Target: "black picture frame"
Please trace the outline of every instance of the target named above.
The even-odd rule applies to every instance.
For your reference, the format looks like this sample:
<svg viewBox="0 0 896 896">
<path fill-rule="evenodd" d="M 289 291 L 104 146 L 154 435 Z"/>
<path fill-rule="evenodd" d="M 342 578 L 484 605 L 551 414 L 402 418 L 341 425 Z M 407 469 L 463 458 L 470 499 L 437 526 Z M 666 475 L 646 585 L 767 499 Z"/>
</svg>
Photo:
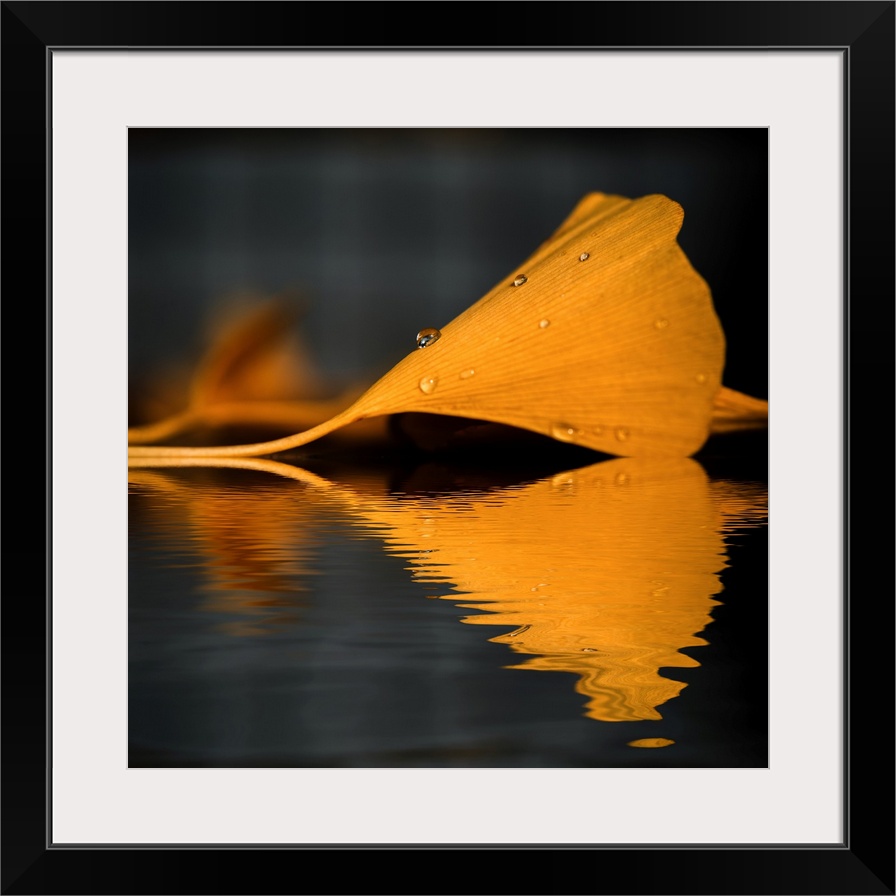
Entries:
<svg viewBox="0 0 896 896">
<path fill-rule="evenodd" d="M 26 364 L 27 377 L 7 376 L 3 394 L 16 466 L 33 462 L 33 437 L 18 443 L 17 432 L 47 434 L 41 471 L 11 477 L 14 504 L 7 520 L 3 642 L 2 893 L 401 893 L 876 894 L 894 894 L 893 583 L 880 558 L 892 559 L 892 419 L 893 400 L 894 192 L 894 2 L 617 2 L 494 4 L 421 3 L 410 17 L 407 4 L 263 2 L 4 2 L 2 6 L 2 65 L 4 297 L 11 365 Z M 846 59 L 844 340 L 845 468 L 830 475 L 844 484 L 844 635 L 846 716 L 844 786 L 844 842 L 835 847 L 800 844 L 784 846 L 602 846 L 551 848 L 522 846 L 408 847 L 56 847 L 49 841 L 48 814 L 49 551 L 49 325 L 50 319 L 48 129 L 50 59 L 55 48 L 271 48 L 287 46 L 327 49 L 383 48 L 446 51 L 458 48 L 773 49 L 838 49 Z M 46 334 L 44 364 L 20 354 L 24 334 Z M 511 852 L 492 857 L 494 876 L 457 858 L 456 852 Z M 393 19 L 401 13 L 420 40 L 396 45 Z M 855 509 L 868 488 L 877 513 Z M 432 863 L 421 873 L 418 859 Z"/>
</svg>

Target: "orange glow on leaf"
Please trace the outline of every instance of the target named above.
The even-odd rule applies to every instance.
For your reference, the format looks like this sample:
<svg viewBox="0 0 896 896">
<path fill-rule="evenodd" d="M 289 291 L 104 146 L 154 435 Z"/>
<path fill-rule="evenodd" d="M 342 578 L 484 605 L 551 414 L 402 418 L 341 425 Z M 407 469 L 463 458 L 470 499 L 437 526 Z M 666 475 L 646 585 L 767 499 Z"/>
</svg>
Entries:
<svg viewBox="0 0 896 896">
<path fill-rule="evenodd" d="M 130 456 L 232 457 L 269 455 L 295 448 L 365 420 L 413 411 L 504 424 L 613 455 L 644 457 L 686 457 L 698 451 L 711 433 L 766 424 L 767 403 L 722 387 L 725 341 L 707 284 L 693 268 L 676 241 L 684 215 L 680 205 L 662 195 L 649 195 L 636 200 L 595 192 L 584 197 L 561 226 L 536 251 L 475 304 L 426 339 L 351 403 L 293 406 L 294 419 L 309 427 L 287 437 L 252 444 L 199 447 L 156 446 L 144 444 L 160 429 L 131 433 Z M 218 423 L 239 412 L 229 400 L 226 371 L 233 372 L 242 353 L 224 346 L 206 365 L 193 387 L 193 400 L 218 409 Z M 260 405 L 257 422 L 267 414 L 283 423 L 289 419 L 286 408 Z"/>
</svg>

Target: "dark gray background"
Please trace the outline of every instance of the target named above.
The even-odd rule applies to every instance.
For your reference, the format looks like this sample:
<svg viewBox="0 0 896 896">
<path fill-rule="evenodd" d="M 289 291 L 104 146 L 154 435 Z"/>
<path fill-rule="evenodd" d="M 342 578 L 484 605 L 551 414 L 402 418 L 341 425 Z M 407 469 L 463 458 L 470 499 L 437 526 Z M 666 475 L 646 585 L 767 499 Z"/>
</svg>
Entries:
<svg viewBox="0 0 896 896">
<path fill-rule="evenodd" d="M 419 328 L 445 325 L 511 272 L 557 227 L 584 193 L 599 191 L 637 197 L 658 191 L 681 203 L 686 214 L 679 242 L 710 286 L 728 341 L 725 385 L 767 398 L 768 131 L 755 129 L 225 129 L 131 129 L 129 133 L 129 371 L 132 380 L 148 375 L 162 362 L 195 358 L 214 308 L 237 290 L 298 291 L 309 304 L 302 324 L 320 368 L 333 378 L 378 377 L 412 348 Z"/>
</svg>

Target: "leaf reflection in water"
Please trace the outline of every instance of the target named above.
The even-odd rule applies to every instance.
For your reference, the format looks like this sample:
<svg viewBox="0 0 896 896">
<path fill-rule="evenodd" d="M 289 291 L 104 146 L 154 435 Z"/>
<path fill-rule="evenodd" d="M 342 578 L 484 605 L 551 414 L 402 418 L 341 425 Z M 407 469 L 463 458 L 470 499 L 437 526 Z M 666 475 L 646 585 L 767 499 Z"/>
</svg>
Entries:
<svg viewBox="0 0 896 896">
<path fill-rule="evenodd" d="M 711 482 L 698 462 L 685 458 L 619 458 L 508 487 L 410 495 L 392 493 L 370 478 L 350 485 L 338 483 L 283 462 L 249 458 L 131 458 L 128 471 L 137 486 L 154 488 L 150 467 L 228 467 L 272 473 L 303 485 L 298 498 L 323 521 L 336 512 L 364 536 L 380 540 L 388 553 L 403 558 L 414 580 L 450 584 L 450 592 L 440 596 L 476 613 L 461 618 L 467 624 L 503 627 L 506 631 L 489 639 L 527 658 L 507 668 L 573 673 L 589 718 L 610 722 L 662 719 L 657 707 L 678 696 L 686 684 L 661 675 L 661 669 L 700 666 L 697 660 L 683 651 L 706 645 L 703 633 L 722 588 L 720 573 L 727 566 L 725 534 L 742 526 L 763 525 L 767 515 L 766 489 L 732 481 Z M 301 556 L 295 548 L 313 543 L 314 532 L 296 531 L 297 514 L 289 508 L 298 496 L 291 488 L 219 490 L 164 476 L 164 489 L 176 491 L 204 549 L 216 554 L 217 587 L 226 592 L 248 576 L 255 590 L 264 579 L 273 590 L 279 572 L 270 565 L 272 556 Z M 295 558 L 286 570 L 291 591 L 308 572 Z M 234 612 L 226 601 L 207 608 Z M 290 551 L 272 551 L 271 544 L 292 545 Z"/>
<path fill-rule="evenodd" d="M 311 587 L 310 580 L 319 572 L 314 565 L 322 536 L 329 524 L 326 507 L 313 503 L 297 512 L 295 489 L 265 474 L 254 476 L 246 483 L 223 482 L 216 470 L 197 471 L 198 475 L 185 479 L 152 469 L 129 469 L 129 492 L 139 498 L 132 511 L 139 517 L 146 513 L 165 522 L 152 528 L 156 540 L 174 540 L 183 556 L 193 552 L 203 559 L 200 609 L 213 614 L 221 621 L 214 628 L 224 635 L 260 638 L 301 619 Z"/>
</svg>

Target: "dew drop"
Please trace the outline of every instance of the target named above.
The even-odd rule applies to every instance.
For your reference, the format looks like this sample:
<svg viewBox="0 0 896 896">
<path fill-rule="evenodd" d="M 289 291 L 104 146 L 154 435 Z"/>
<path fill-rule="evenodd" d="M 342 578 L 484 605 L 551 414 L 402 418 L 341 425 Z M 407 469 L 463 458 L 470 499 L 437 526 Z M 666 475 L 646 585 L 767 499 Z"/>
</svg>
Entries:
<svg viewBox="0 0 896 896">
<path fill-rule="evenodd" d="M 586 252 L 582 252 L 579 257 L 579 262 L 583 262 L 589 259 L 590 257 L 590 253 Z"/>
<path fill-rule="evenodd" d="M 469 378 L 475 375 L 475 369 L 472 368 L 465 370 L 460 373 L 460 379 L 464 380 Z"/>
<path fill-rule="evenodd" d="M 702 384 L 706 383 L 707 379 L 707 375 L 701 372 L 696 375 L 695 379 L 698 384 Z"/>
<path fill-rule="evenodd" d="M 438 382 L 438 378 L 434 376 L 429 376 L 421 379 L 419 383 L 419 387 L 421 391 L 427 394 L 434 392 Z"/>
<path fill-rule="evenodd" d="M 615 436 L 618 441 L 626 441 L 629 437 L 630 433 L 629 430 L 623 427 L 618 427 L 615 431 Z"/>
<path fill-rule="evenodd" d="M 417 335 L 416 340 L 417 348 L 420 349 L 427 347 L 436 341 L 442 336 L 439 330 L 434 328 L 423 328 Z"/>
<path fill-rule="evenodd" d="M 558 423 L 551 426 L 551 433 L 553 437 L 561 441 L 572 442 L 580 435 L 581 431 L 567 423 Z"/>
<path fill-rule="evenodd" d="M 625 473 L 618 473 L 615 478 L 615 485 L 624 485 L 629 484 L 630 478 L 629 474 Z"/>
<path fill-rule="evenodd" d="M 582 648 L 582 652 L 596 653 L 599 652 L 596 648 L 586 647 Z"/>
<path fill-rule="evenodd" d="M 519 273 L 512 282 L 513 287 L 518 287 L 526 283 L 528 279 L 525 275 Z"/>
<path fill-rule="evenodd" d="M 657 318 L 654 322 L 654 327 L 659 330 L 667 328 L 670 322 L 665 318 Z"/>
<path fill-rule="evenodd" d="M 543 319 L 539 321 L 539 326 L 541 329 L 545 329 L 550 326 L 550 320 L 546 319 Z"/>
</svg>

